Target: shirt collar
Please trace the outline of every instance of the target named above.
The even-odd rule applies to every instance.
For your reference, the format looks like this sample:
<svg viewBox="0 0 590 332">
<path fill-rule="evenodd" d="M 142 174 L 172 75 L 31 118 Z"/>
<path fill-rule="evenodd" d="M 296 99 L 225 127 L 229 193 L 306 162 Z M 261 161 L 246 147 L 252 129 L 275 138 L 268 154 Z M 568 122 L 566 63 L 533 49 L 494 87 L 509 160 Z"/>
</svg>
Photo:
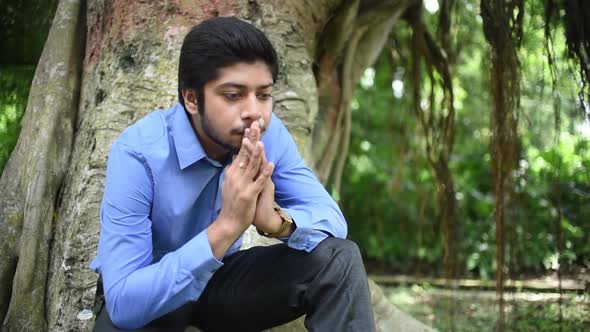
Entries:
<svg viewBox="0 0 590 332">
<path fill-rule="evenodd" d="M 205 152 L 192 126 L 184 108 L 179 102 L 174 107 L 172 134 L 175 146 L 180 168 L 183 169 L 202 159 L 207 157 Z"/>
</svg>

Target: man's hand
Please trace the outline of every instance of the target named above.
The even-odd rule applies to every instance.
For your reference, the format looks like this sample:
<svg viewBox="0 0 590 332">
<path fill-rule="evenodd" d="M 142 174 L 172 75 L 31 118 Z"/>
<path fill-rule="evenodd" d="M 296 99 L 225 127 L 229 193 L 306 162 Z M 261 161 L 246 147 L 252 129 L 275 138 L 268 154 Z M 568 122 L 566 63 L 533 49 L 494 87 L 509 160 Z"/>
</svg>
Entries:
<svg viewBox="0 0 590 332">
<path fill-rule="evenodd" d="M 216 221 L 208 227 L 207 234 L 215 257 L 221 258 L 232 244 L 249 225 L 253 223 L 256 211 L 258 197 L 269 181 L 274 167 L 272 163 L 262 162 L 264 151 L 263 142 L 257 141 L 253 144 L 250 139 L 245 137 L 242 142 L 242 146 L 235 159 L 225 172 L 225 178 L 222 188 L 222 209 Z"/>
<path fill-rule="evenodd" d="M 256 206 L 256 210 L 253 225 L 259 230 L 266 233 L 274 233 L 280 228 L 282 221 L 274 209 L 274 202 L 275 186 L 270 178 L 259 195 Z M 247 153 L 254 153 L 249 149 L 260 141 L 261 135 L 260 124 L 256 120 L 245 132 L 245 138 L 249 139 L 250 143 L 246 145 Z M 271 164 L 267 161 L 264 150 L 262 152 L 260 169 L 263 169 L 264 165 Z"/>
</svg>

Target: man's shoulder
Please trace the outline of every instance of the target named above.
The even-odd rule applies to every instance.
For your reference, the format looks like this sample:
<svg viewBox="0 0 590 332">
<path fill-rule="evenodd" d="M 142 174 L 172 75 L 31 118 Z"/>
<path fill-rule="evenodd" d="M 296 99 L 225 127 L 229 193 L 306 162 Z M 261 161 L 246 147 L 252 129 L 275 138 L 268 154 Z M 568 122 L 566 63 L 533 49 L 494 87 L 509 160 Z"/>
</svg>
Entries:
<svg viewBox="0 0 590 332">
<path fill-rule="evenodd" d="M 122 144 L 139 152 L 145 148 L 161 142 L 167 142 L 166 136 L 167 132 L 167 126 L 169 119 L 170 110 L 156 110 L 149 113 L 139 120 L 125 129 L 114 142 Z"/>
<path fill-rule="evenodd" d="M 297 157 L 298 152 L 297 147 L 292 136 L 286 126 L 280 118 L 273 113 L 272 114 L 271 121 L 267 130 L 262 138 L 264 144 L 267 157 L 277 165 L 286 157 L 288 158 Z"/>
<path fill-rule="evenodd" d="M 290 135 L 286 127 L 282 121 L 275 113 L 271 113 L 271 120 L 266 132 L 262 139 L 268 140 L 268 143 L 276 143 L 277 139 L 284 135 Z"/>
</svg>

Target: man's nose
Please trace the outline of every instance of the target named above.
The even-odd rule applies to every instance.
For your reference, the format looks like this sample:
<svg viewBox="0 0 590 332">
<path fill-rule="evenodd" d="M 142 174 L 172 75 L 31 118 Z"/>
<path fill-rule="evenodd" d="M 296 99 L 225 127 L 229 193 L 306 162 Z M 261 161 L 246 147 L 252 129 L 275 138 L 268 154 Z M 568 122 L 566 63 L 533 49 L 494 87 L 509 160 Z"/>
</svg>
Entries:
<svg viewBox="0 0 590 332">
<path fill-rule="evenodd" d="M 251 120 L 248 122 L 252 122 L 258 120 L 262 116 L 261 107 L 260 103 L 255 93 L 250 93 L 244 102 L 241 114 L 244 120 Z"/>
</svg>

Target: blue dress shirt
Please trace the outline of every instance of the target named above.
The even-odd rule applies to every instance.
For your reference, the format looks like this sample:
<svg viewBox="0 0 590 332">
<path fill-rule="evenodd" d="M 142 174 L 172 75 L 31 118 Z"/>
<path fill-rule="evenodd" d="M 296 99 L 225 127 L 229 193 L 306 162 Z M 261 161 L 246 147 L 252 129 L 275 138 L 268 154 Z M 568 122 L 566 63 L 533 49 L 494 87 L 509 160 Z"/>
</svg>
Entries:
<svg viewBox="0 0 590 332">
<path fill-rule="evenodd" d="M 89 267 L 102 275 L 108 313 L 116 326 L 123 328 L 138 328 L 188 302 L 197 300 L 211 277 L 224 264 L 214 257 L 205 230 L 217 217 L 222 207 L 221 190 L 225 165 L 207 157 L 181 104 L 177 104 L 171 108 L 152 112 L 124 131 L 112 144 L 108 160 L 104 195 L 100 211 L 101 231 L 97 255 Z M 275 200 L 294 220 L 297 228 L 288 239 L 284 239 L 291 248 L 310 251 L 327 236 L 346 237 L 347 227 L 340 209 L 301 158 L 293 139 L 280 119 L 273 114 L 270 123 L 262 138 L 267 159 L 276 165 L 272 178 L 275 185 Z M 238 250 L 242 241 L 242 237 L 228 250 L 227 255 Z"/>
</svg>

